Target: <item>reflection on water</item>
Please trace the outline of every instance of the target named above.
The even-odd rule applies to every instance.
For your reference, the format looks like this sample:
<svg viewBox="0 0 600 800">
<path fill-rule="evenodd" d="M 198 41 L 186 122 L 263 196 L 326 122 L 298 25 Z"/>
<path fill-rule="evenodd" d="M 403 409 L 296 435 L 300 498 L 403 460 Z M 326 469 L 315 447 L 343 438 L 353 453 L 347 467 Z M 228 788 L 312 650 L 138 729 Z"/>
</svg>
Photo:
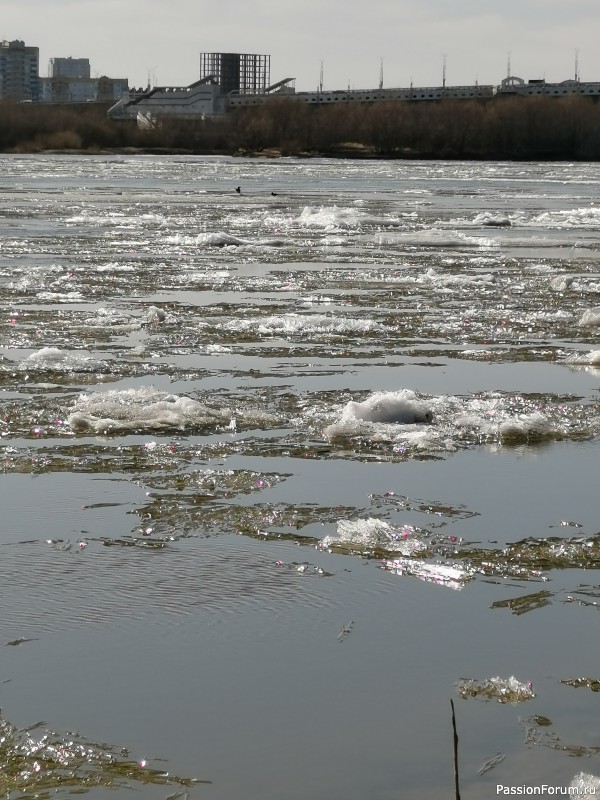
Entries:
<svg viewBox="0 0 600 800">
<path fill-rule="evenodd" d="M 1 156 L 4 180 L 0 192 L 0 461 L 1 469 L 0 589 L 4 611 L 0 626 L 2 696 L 7 718 L 22 726 L 44 717 L 54 730 L 82 730 L 96 741 L 124 741 L 142 755 L 167 759 L 169 771 L 213 781 L 184 789 L 190 799 L 448 797 L 452 784 L 449 696 L 456 697 L 463 797 L 478 798 L 500 783 L 568 785 L 576 771 L 567 755 L 596 757 L 593 697 L 598 657 L 593 634 L 598 595 L 597 450 L 600 421 L 598 378 L 600 311 L 600 214 L 595 204 L 600 173 L 598 165 L 407 163 L 156 157 Z M 458 685 L 487 686 L 496 679 L 533 687 L 525 724 L 512 704 L 460 700 Z M 109 796 L 130 797 L 132 790 L 122 785 Z"/>
</svg>

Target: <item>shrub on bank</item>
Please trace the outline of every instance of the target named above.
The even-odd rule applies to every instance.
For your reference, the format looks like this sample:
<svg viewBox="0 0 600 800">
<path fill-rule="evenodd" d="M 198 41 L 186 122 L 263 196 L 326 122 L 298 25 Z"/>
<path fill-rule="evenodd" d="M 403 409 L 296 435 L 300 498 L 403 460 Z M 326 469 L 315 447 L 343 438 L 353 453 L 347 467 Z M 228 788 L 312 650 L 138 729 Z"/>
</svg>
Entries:
<svg viewBox="0 0 600 800">
<path fill-rule="evenodd" d="M 474 159 L 597 160 L 600 156 L 600 103 L 592 97 L 535 97 L 499 96 L 494 98 L 465 100 L 451 99 L 430 102 L 384 101 L 366 104 L 342 103 L 324 107 L 312 106 L 287 98 L 272 98 L 260 106 L 233 110 L 224 118 L 190 120 L 166 119 L 150 130 L 139 130 L 134 121 L 115 121 L 106 117 L 106 106 L 91 104 L 64 106 L 0 103 L 0 152 L 38 152 L 46 150 L 98 151 L 122 148 L 168 149 L 193 153 L 228 153 L 300 155 L 315 154 L 360 157 Z"/>
</svg>

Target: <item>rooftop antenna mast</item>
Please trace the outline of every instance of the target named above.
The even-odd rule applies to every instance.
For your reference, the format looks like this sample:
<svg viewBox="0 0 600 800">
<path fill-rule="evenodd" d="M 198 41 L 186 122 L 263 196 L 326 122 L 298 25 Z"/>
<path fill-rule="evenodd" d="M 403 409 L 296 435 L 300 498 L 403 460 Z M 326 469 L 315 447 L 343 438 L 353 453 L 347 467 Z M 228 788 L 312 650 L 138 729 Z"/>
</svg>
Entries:
<svg viewBox="0 0 600 800">
<path fill-rule="evenodd" d="M 321 59 L 320 66 L 319 87 L 319 92 L 322 93 L 323 89 L 323 62 Z"/>
<path fill-rule="evenodd" d="M 380 92 L 383 88 L 384 77 L 383 68 L 383 58 L 381 58 L 380 61 L 380 71 L 379 88 Z"/>
<path fill-rule="evenodd" d="M 511 74 L 511 54 L 509 51 L 507 54 L 507 78 L 510 78 Z"/>
<path fill-rule="evenodd" d="M 445 90 L 446 84 L 446 63 L 447 57 L 445 53 L 443 56 L 443 79 L 442 86 Z"/>
<path fill-rule="evenodd" d="M 147 70 L 147 88 L 149 89 L 156 86 L 157 80 L 156 71 L 156 67 L 148 67 Z"/>
<path fill-rule="evenodd" d="M 578 49 L 575 49 L 575 82 L 579 82 L 580 78 L 579 77 L 579 66 Z"/>
</svg>

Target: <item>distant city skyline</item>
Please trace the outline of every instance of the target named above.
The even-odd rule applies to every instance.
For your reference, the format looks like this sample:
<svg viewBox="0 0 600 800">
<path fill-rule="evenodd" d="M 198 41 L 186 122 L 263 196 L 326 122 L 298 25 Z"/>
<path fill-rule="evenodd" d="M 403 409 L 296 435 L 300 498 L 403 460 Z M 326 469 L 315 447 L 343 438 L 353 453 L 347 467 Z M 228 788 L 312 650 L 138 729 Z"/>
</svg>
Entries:
<svg viewBox="0 0 600 800">
<path fill-rule="evenodd" d="M 89 58 L 93 75 L 128 78 L 130 86 L 161 85 L 186 85 L 199 78 L 200 52 L 238 52 L 271 55 L 271 80 L 295 77 L 297 90 L 313 90 L 318 86 L 322 64 L 324 89 L 371 88 L 379 85 L 381 65 L 385 87 L 416 85 L 433 87 L 442 83 L 444 61 L 447 84 L 498 84 L 506 75 L 509 59 L 512 73 L 527 79 L 558 81 L 574 77 L 576 59 L 581 80 L 600 80 L 600 49 L 595 42 L 600 25 L 600 2 L 592 0 L 503 0 L 404 0 L 375 0 L 367 5 L 353 0 L 305 0 L 301 6 L 286 5 L 277 0 L 223 0 L 217 7 L 202 0 L 172 0 L 168 3 L 148 0 L 3 0 L 0 39 L 19 39 L 39 49 L 40 75 L 45 76 L 50 58 Z"/>
</svg>

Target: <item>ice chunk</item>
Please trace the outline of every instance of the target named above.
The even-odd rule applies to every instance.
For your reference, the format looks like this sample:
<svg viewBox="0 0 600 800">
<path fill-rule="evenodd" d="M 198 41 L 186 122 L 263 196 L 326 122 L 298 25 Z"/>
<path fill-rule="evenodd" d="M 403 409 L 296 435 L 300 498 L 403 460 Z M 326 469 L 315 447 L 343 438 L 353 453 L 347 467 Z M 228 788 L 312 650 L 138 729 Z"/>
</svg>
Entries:
<svg viewBox="0 0 600 800">
<path fill-rule="evenodd" d="M 487 213 L 483 213 L 476 216 L 474 223 L 487 227 L 511 227 L 512 224 L 510 219 L 506 216 L 498 215 L 494 215 Z"/>
<path fill-rule="evenodd" d="M 578 327 L 596 327 L 600 326 L 600 307 L 595 307 L 584 312 L 578 323 Z"/>
<path fill-rule="evenodd" d="M 99 372 L 107 369 L 108 365 L 104 362 L 96 361 L 90 356 L 77 351 L 64 351 L 55 347 L 44 347 L 26 357 L 19 365 L 19 370 L 34 372 Z"/>
<path fill-rule="evenodd" d="M 600 778 L 588 773 L 581 772 L 573 778 L 568 788 L 574 790 L 573 792 L 569 792 L 569 795 L 584 796 L 600 795 Z"/>
<path fill-rule="evenodd" d="M 464 698 L 473 697 L 481 697 L 485 699 L 494 699 L 501 703 L 518 703 L 533 699 L 535 695 L 531 682 L 522 683 L 513 676 L 509 678 L 494 677 L 482 681 L 475 679 L 464 679 L 458 682 L 457 686 L 459 694 Z"/>
<path fill-rule="evenodd" d="M 350 401 L 346 407 L 347 412 L 359 419 L 378 423 L 391 424 L 430 424 L 432 420 L 432 412 L 422 403 L 414 399 L 411 393 L 378 393 L 362 403 Z"/>
<path fill-rule="evenodd" d="M 600 366 L 600 350 L 593 350 L 586 353 L 573 354 L 564 359 L 566 364 L 581 365 Z"/>
<path fill-rule="evenodd" d="M 375 518 L 338 521 L 336 534 L 325 537 L 320 544 L 325 548 L 335 547 L 346 550 L 380 550 L 409 556 L 427 550 L 427 545 L 419 535 L 421 531 L 410 525 L 394 526 L 384 520 Z"/>
<path fill-rule="evenodd" d="M 531 414 L 523 415 L 501 422 L 499 426 L 499 435 L 502 442 L 516 442 L 540 440 L 557 437 L 557 432 L 555 428 L 547 417 L 540 413 L 536 412 Z"/>
<path fill-rule="evenodd" d="M 552 291 L 563 292 L 567 290 L 571 285 L 573 281 L 573 276 L 565 275 L 558 275 L 551 279 L 549 286 Z"/>
<path fill-rule="evenodd" d="M 215 232 L 209 233 L 198 234 L 197 241 L 198 246 L 215 247 L 240 246 L 247 244 L 246 241 L 225 232 Z"/>
<path fill-rule="evenodd" d="M 444 564 L 408 558 L 397 558 L 383 562 L 383 568 L 399 575 L 410 575 L 425 581 L 443 585 L 459 591 L 473 577 L 473 572 L 466 569 Z"/>
<path fill-rule="evenodd" d="M 69 425 L 77 433 L 88 431 L 101 434 L 137 430 L 185 429 L 191 427 L 210 426 L 230 418 L 230 412 L 226 410 L 213 410 L 188 397 L 169 394 L 158 391 L 152 387 L 141 387 L 133 389 L 82 394 L 74 406 L 68 418 Z"/>
<path fill-rule="evenodd" d="M 428 405 L 411 390 L 400 390 L 393 392 L 377 392 L 371 395 L 363 402 L 350 401 L 346 405 L 339 420 L 325 429 L 324 433 L 328 437 L 357 433 L 360 429 L 360 423 L 394 425 L 430 425 L 433 420 L 433 414 Z"/>
</svg>

